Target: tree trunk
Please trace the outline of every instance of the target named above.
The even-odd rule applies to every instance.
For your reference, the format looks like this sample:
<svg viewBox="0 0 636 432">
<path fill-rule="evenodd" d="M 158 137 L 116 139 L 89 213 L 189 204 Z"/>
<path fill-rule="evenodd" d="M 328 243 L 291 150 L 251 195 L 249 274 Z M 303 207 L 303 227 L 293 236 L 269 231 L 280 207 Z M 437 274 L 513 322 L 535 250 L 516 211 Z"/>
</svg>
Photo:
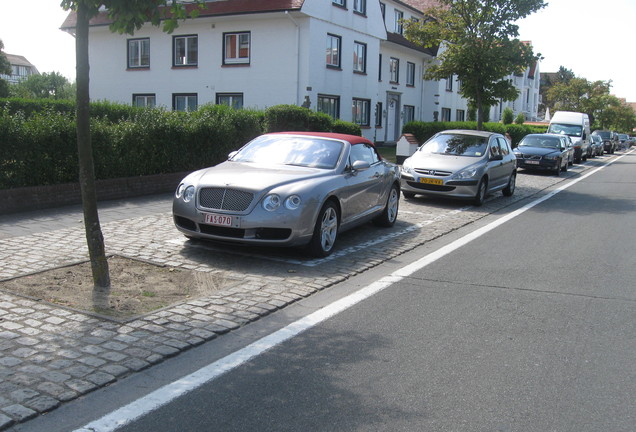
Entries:
<svg viewBox="0 0 636 432">
<path fill-rule="evenodd" d="M 81 191 L 85 228 L 88 248 L 91 264 L 95 293 L 106 293 L 110 287 L 110 279 L 103 238 L 98 215 L 93 155 L 90 130 L 89 93 L 89 63 L 88 44 L 89 36 L 88 32 L 90 18 L 86 7 L 80 0 L 77 9 L 76 48 L 77 120 L 77 133 L 79 168 L 79 180 Z"/>
<path fill-rule="evenodd" d="M 477 111 L 477 130 L 481 131 L 482 129 L 483 131 L 483 105 L 482 101 L 481 94 L 480 92 L 477 92 L 475 103 L 476 103 Z"/>
</svg>

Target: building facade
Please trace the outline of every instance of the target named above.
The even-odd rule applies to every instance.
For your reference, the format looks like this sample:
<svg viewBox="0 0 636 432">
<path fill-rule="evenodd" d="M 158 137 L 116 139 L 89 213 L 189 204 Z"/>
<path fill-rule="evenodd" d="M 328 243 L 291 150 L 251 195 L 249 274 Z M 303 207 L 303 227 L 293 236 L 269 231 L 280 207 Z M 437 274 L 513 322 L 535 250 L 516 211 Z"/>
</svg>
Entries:
<svg viewBox="0 0 636 432">
<path fill-rule="evenodd" d="M 465 102 L 456 92 L 452 98 L 438 96 L 440 82 L 425 82 L 422 77 L 427 64 L 435 58 L 436 49 L 424 49 L 407 41 L 403 35 L 402 20 L 420 20 L 424 18 L 422 11 L 433 0 L 267 0 L 227 0 L 208 2 L 197 18 L 183 21 L 172 35 L 148 24 L 131 36 L 109 32 L 107 15 L 103 13 L 91 21 L 89 53 L 91 66 L 90 93 L 93 100 L 107 100 L 143 106 L 162 106 L 176 110 L 192 110 L 203 104 L 227 104 L 234 107 L 263 109 L 280 104 L 293 104 L 329 114 L 334 118 L 359 123 L 365 137 L 377 142 L 395 143 L 401 135 L 402 125 L 411 120 L 432 121 L 440 117 L 441 109 L 451 109 L 452 117 L 466 111 Z M 71 13 L 61 28 L 73 33 L 75 16 Z"/>
<path fill-rule="evenodd" d="M 11 66 L 12 71 L 10 75 L 0 74 L 0 78 L 5 80 L 11 83 L 15 84 L 27 79 L 31 75 L 39 73 L 36 67 L 28 61 L 24 56 L 10 54 L 4 53 Z"/>
</svg>

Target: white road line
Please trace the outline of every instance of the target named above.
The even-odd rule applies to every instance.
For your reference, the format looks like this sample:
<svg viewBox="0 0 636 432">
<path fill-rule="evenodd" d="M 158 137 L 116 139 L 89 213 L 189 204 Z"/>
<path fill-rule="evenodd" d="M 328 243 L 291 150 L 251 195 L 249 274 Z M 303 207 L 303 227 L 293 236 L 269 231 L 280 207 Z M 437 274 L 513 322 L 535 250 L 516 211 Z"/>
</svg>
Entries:
<svg viewBox="0 0 636 432">
<path fill-rule="evenodd" d="M 169 403 L 179 397 L 228 372 L 270 349 L 332 317 L 415 273 L 432 263 L 503 224 L 539 204 L 624 157 L 624 155 L 608 163 L 559 187 L 546 195 L 529 203 L 523 207 L 498 219 L 402 268 L 383 278 L 267 336 L 223 358 L 200 369 L 189 375 L 162 387 L 141 398 L 134 401 L 74 431 L 75 432 L 111 432 Z"/>
</svg>

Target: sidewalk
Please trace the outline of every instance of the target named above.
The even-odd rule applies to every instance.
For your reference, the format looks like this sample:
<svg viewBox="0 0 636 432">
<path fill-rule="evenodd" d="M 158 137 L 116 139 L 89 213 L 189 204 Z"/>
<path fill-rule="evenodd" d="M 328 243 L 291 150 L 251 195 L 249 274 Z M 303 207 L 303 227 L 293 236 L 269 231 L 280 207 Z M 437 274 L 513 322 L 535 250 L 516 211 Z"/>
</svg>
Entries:
<svg viewBox="0 0 636 432">
<path fill-rule="evenodd" d="M 83 212 L 81 204 L 57 208 L 5 215 L 0 215 L 0 239 L 29 235 L 37 233 L 75 227 L 83 228 Z M 163 212 L 171 211 L 172 201 L 172 193 L 154 195 L 131 198 L 122 200 L 106 201 L 98 203 L 100 223 L 104 223 Z"/>
<path fill-rule="evenodd" d="M 268 249 L 266 253 L 246 249 L 234 250 L 218 245 L 198 247 L 189 243 L 174 227 L 171 214 L 171 194 L 100 203 L 100 219 L 108 253 L 170 266 L 204 272 L 212 272 L 236 283 L 207 297 L 193 299 L 129 321 L 119 322 L 0 291 L 0 430 L 54 409 L 59 405 L 256 320 L 318 291 L 338 283 L 440 236 L 539 192 L 563 180 L 550 176 L 520 176 L 514 197 L 493 196 L 480 208 L 450 202 L 402 201 L 398 221 L 392 229 L 376 228 L 370 225 L 346 233 L 340 237 L 337 251 L 329 257 L 319 260 L 300 258 L 295 251 Z M 52 210 L 0 216 L 0 281 L 88 259 L 80 205 Z"/>
</svg>

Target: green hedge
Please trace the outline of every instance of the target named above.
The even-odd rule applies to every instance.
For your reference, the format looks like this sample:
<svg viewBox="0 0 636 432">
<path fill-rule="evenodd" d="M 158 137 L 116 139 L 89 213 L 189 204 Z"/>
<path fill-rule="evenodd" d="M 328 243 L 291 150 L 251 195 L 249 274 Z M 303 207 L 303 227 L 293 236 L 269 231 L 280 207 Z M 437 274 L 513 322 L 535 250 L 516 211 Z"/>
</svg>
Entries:
<svg viewBox="0 0 636 432">
<path fill-rule="evenodd" d="M 402 132 L 413 134 L 420 143 L 423 143 L 435 134 L 442 131 L 452 129 L 462 129 L 477 130 L 477 122 L 421 122 L 415 121 L 405 124 Z M 548 126 L 525 125 L 494 123 L 483 123 L 483 130 L 502 134 L 509 133 L 512 139 L 513 147 L 526 135 L 532 133 L 545 133 Z"/>
<path fill-rule="evenodd" d="M 169 111 L 162 109 L 144 109 L 104 102 L 91 104 L 91 126 L 96 178 L 101 179 L 190 171 L 217 164 L 226 159 L 227 155 L 255 137 L 265 132 L 290 130 L 331 131 L 361 135 L 360 126 L 340 121 L 334 122 L 329 116 L 294 106 L 275 106 L 264 111 L 238 110 L 222 105 L 203 106 L 191 113 Z M 0 100 L 0 189 L 76 182 L 78 178 L 76 127 L 74 104 L 69 102 L 53 103 L 47 101 L 39 102 L 15 100 Z"/>
</svg>

